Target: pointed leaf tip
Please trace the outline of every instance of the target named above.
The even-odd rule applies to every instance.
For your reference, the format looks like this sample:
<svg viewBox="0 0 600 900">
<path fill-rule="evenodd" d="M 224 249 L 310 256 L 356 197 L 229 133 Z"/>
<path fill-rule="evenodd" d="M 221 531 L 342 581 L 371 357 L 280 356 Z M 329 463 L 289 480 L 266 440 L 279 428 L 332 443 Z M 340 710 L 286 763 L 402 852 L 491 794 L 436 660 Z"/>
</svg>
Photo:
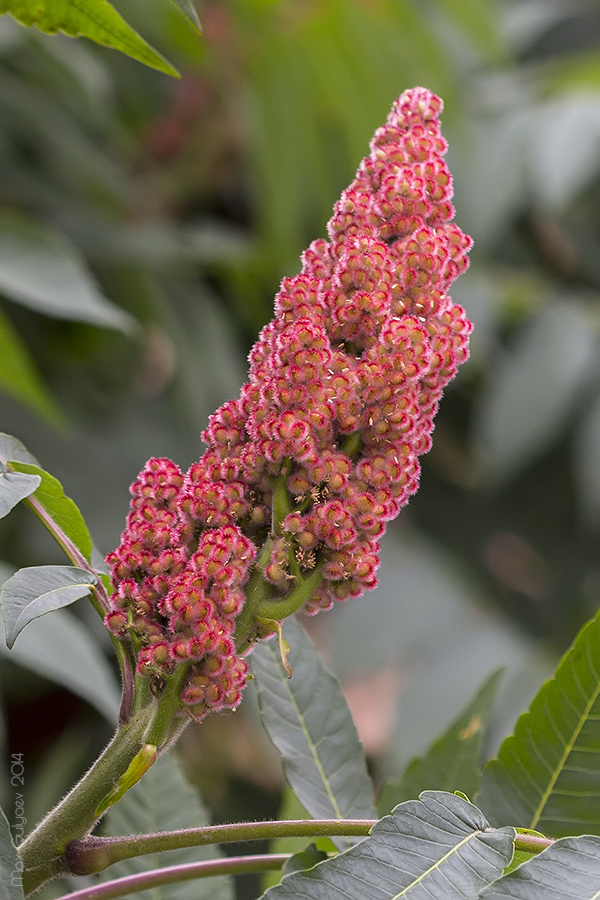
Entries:
<svg viewBox="0 0 600 900">
<path fill-rule="evenodd" d="M 179 77 L 177 70 L 130 26 L 107 0 L 86 0 L 85 4 L 77 0 L 62 0 L 61 4 L 53 0 L 0 0 L 0 14 L 10 13 L 21 24 L 29 27 L 34 25 L 44 32 L 52 34 L 60 31 L 71 37 L 85 37 L 105 46 L 118 50 L 142 63 L 172 76 Z"/>
</svg>

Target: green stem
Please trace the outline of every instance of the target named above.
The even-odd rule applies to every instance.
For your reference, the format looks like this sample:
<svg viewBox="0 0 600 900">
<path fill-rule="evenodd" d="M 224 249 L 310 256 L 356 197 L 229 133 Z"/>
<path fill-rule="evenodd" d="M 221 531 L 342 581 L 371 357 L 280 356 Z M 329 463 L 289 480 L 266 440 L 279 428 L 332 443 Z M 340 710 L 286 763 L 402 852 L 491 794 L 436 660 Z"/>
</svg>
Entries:
<svg viewBox="0 0 600 900">
<path fill-rule="evenodd" d="M 302 607 L 322 581 L 322 568 L 319 564 L 309 575 L 300 579 L 292 591 L 282 599 L 263 598 L 257 606 L 256 616 L 281 620 L 292 615 Z"/>
<path fill-rule="evenodd" d="M 141 891 L 159 887 L 163 885 L 179 883 L 198 878 L 240 874 L 280 869 L 292 854 L 266 854 L 253 856 L 232 857 L 167 867 L 156 870 L 128 876 L 98 885 L 90 887 L 62 896 L 59 900 L 114 900 L 121 897 L 128 897 Z"/>
<path fill-rule="evenodd" d="M 89 833 L 97 819 L 95 812 L 105 796 L 116 787 L 119 779 L 146 741 L 144 735 L 151 721 L 153 710 L 149 708 L 119 728 L 111 741 L 90 769 L 65 797 L 38 825 L 19 846 L 19 852 L 24 866 L 23 885 L 26 894 L 35 890 L 46 881 L 68 870 L 64 857 L 65 848 L 69 842 Z"/>
<path fill-rule="evenodd" d="M 334 819 L 310 820 L 288 820 L 242 823 L 208 826 L 161 833 L 106 838 L 94 836 L 71 842 L 66 853 L 70 873 L 77 875 L 96 874 L 117 862 L 147 854 L 219 843 L 265 840 L 290 837 L 353 836 L 366 836 L 377 820 L 342 820 Z"/>
<path fill-rule="evenodd" d="M 23 885 L 26 893 L 33 892 L 46 881 L 59 874 L 68 872 L 68 865 L 64 856 L 66 847 L 70 842 L 81 838 L 92 830 L 98 819 L 96 812 L 104 800 L 115 788 L 134 758 L 145 744 L 152 744 L 163 750 L 181 729 L 180 721 L 174 718 L 179 705 L 180 690 L 186 667 L 181 665 L 169 680 L 162 694 L 156 698 L 152 697 L 146 687 L 145 696 L 151 700 L 144 708 L 138 709 L 127 723 L 120 725 L 111 741 L 86 774 L 20 845 L 19 850 L 24 866 Z"/>
<path fill-rule="evenodd" d="M 539 853 L 546 849 L 554 843 L 554 839 L 544 837 L 536 835 L 521 834 L 517 832 L 514 841 L 515 849 L 518 850 L 531 853 Z"/>
</svg>

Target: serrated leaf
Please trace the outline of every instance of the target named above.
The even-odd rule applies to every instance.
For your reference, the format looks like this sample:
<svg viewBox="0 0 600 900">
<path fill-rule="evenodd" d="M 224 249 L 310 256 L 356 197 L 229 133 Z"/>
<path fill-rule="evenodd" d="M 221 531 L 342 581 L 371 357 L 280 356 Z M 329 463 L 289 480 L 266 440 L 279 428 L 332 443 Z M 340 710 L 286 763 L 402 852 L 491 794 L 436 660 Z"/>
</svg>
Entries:
<svg viewBox="0 0 600 900">
<path fill-rule="evenodd" d="M 63 32 L 71 37 L 85 37 L 105 46 L 118 50 L 147 65 L 172 76 L 178 76 L 177 71 L 135 31 L 131 28 L 107 0 L 85 0 L 85 4 L 79 0 L 0 0 L 0 14 L 10 13 L 20 23 L 29 27 L 35 25 L 42 31 L 48 33 Z"/>
<path fill-rule="evenodd" d="M 497 758 L 487 764 L 483 772 L 481 790 L 476 801 L 494 825 L 512 824 L 536 830 L 553 837 L 585 833 L 600 834 L 600 613 L 581 630 L 561 661 L 554 677 L 543 685 L 527 712 L 519 718 L 514 733 L 502 743 Z"/>
<path fill-rule="evenodd" d="M 524 863 L 516 869 L 481 891 L 480 896 L 481 900 L 501 900 L 506 897 L 512 900 L 582 900 L 597 900 L 600 895 L 600 838 L 592 836 L 584 836 L 559 840 L 534 858 Z"/>
<path fill-rule="evenodd" d="M 524 467 L 556 440 L 595 368 L 597 356 L 597 340 L 587 315 L 577 304 L 562 301 L 547 302 L 521 335 L 511 353 L 497 369 L 489 388 L 481 397 L 477 428 L 485 472 L 495 479 L 506 478 Z"/>
<path fill-rule="evenodd" d="M 78 549 L 87 561 L 90 562 L 92 551 L 92 541 L 85 521 L 74 501 L 67 497 L 60 482 L 38 466 L 11 460 L 10 469 L 40 478 L 42 482 L 32 495 L 55 524 Z M 43 522 L 54 536 L 54 532 L 48 523 Z"/>
<path fill-rule="evenodd" d="M 94 707 L 112 724 L 116 721 L 120 700 L 120 689 L 111 666 L 87 628 L 66 610 L 55 610 L 51 616 L 42 617 L 31 622 L 13 648 L 9 650 L 6 646 L 4 625 L 0 616 L 0 655 L 31 670 L 81 697 Z"/>
<path fill-rule="evenodd" d="M 37 489 L 41 482 L 41 478 L 35 474 L 28 475 L 6 471 L 0 463 L 0 518 L 6 516 L 17 504 L 31 495 Z"/>
<path fill-rule="evenodd" d="M 24 342 L 9 320 L 0 309 L 0 389 L 21 403 L 53 425 L 64 424 L 64 416 L 48 391 Z"/>
<path fill-rule="evenodd" d="M 209 819 L 197 793 L 186 781 L 179 768 L 176 758 L 171 752 L 160 757 L 137 785 L 131 788 L 119 802 L 109 810 L 103 825 L 103 833 L 109 836 L 185 829 L 209 824 Z M 103 881 L 173 865 L 220 858 L 221 854 L 215 846 L 202 846 L 146 855 L 117 863 L 101 876 Z M 136 900 L 234 900 L 233 879 L 221 877 L 163 886 L 135 894 Z"/>
<path fill-rule="evenodd" d="M 201 33 L 201 26 L 197 10 L 192 0 L 171 0 L 171 2 L 183 15 L 192 26 L 199 36 Z"/>
<path fill-rule="evenodd" d="M 0 291 L 12 300 L 47 315 L 63 319 L 78 321 L 131 333 L 136 327 L 135 320 L 103 295 L 76 248 L 64 235 L 16 213 L 5 213 L 0 214 Z"/>
<path fill-rule="evenodd" d="M 89 594 L 92 585 L 96 584 L 98 580 L 92 573 L 77 567 L 61 566 L 41 566 L 21 568 L 1 586 L 0 599 L 5 626 L 7 647 L 11 648 L 19 634 L 30 621 L 54 610 L 64 607 Z"/>
<path fill-rule="evenodd" d="M 12 840 L 9 824 L 3 812 L 0 808 L 0 895 L 3 900 L 23 900 L 24 894 L 21 881 L 22 865 L 16 848 Z"/>
<path fill-rule="evenodd" d="M 297 622 L 287 619 L 284 625 L 284 635 L 290 646 L 289 660 L 293 674 L 290 680 L 280 665 L 277 643 L 272 641 L 258 645 L 251 656 L 251 666 L 257 682 L 262 720 L 271 740 L 281 754 L 286 778 L 302 803 L 312 816 L 326 818 L 375 818 L 372 783 L 368 774 L 364 754 L 351 715 L 337 679 L 328 671 L 320 655 Z M 336 845 L 347 847 L 349 842 L 345 838 L 335 840 Z"/>
<path fill-rule="evenodd" d="M 380 900 L 395 900 L 399 897 L 414 898 L 443 898 L 447 900 L 464 900 L 477 897 L 478 891 L 500 875 L 512 857 L 514 832 L 511 828 L 491 829 L 483 814 L 473 805 L 452 794 L 426 791 L 419 800 L 403 803 L 374 826 L 369 837 L 336 858 L 321 863 L 309 871 L 285 877 L 279 885 L 266 891 L 266 898 L 291 897 L 306 900 L 363 900 L 367 897 L 376 897 Z"/>
<path fill-rule="evenodd" d="M 503 671 L 496 671 L 486 681 L 466 708 L 445 733 L 432 744 L 425 756 L 413 760 L 398 781 L 384 784 L 377 805 L 380 815 L 390 811 L 395 805 L 406 800 L 418 798 L 422 791 L 429 789 L 452 792 L 460 791 L 470 797 L 474 796 L 479 786 L 480 776 L 479 760 L 491 708 Z"/>
</svg>

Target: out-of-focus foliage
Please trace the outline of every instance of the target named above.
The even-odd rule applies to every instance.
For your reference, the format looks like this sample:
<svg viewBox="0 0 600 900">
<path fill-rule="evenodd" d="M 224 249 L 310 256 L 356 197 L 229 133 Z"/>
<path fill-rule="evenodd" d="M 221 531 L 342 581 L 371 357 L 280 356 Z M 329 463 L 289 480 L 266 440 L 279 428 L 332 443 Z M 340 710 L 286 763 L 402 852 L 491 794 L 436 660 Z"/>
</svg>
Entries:
<svg viewBox="0 0 600 900">
<path fill-rule="evenodd" d="M 9 13 L 22 24 L 29 27 L 35 26 L 45 33 L 53 34 L 57 32 L 62 32 L 73 37 L 86 37 L 108 47 L 119 50 L 135 59 L 170 75 L 177 74 L 170 64 L 150 46 L 123 19 L 107 0 L 86 0 L 83 4 L 74 0 L 64 0 L 60 4 L 49 0 L 0 0 L 0 14 Z M 179 0 L 178 4 L 184 14 L 190 15 L 183 2 Z M 197 28 L 196 18 L 191 20 Z"/>
<path fill-rule="evenodd" d="M 419 492 L 385 539 L 380 589 L 314 622 L 315 638 L 326 645 L 347 689 L 360 733 L 373 757 L 386 751 L 395 766 L 422 752 L 432 737 L 457 717 L 478 684 L 498 665 L 508 665 L 496 713 L 496 739 L 532 695 L 546 666 L 539 647 L 557 653 L 598 605 L 600 500 L 600 214 L 600 14 L 592 0 L 368 0 L 205 0 L 196 4 L 204 32 L 199 38 L 181 13 L 190 3 L 120 0 L 114 7 L 183 73 L 177 82 L 101 47 L 20 28 L 7 16 L 0 21 L 0 428 L 17 435 L 80 505 L 103 554 L 116 544 L 127 511 L 127 487 L 149 455 L 170 455 L 185 468 L 202 450 L 199 435 L 214 407 L 236 394 L 245 375 L 245 354 L 269 315 L 280 277 L 297 271 L 299 252 L 324 230 L 333 203 L 366 152 L 368 139 L 402 89 L 421 83 L 443 96 L 458 223 L 475 238 L 471 269 L 452 290 L 475 321 L 471 361 L 444 398 Z M 250 700 L 234 718 L 209 720 L 183 743 L 188 772 L 209 791 L 218 815 L 243 816 L 243 798 L 250 791 L 255 817 L 272 812 L 274 784 L 249 726 Z M 63 563 L 24 512 L 0 527 L 1 557 L 12 566 Z M 3 693 L 12 723 L 11 750 L 27 731 L 22 724 L 49 685 L 14 673 L 2 662 Z"/>
</svg>

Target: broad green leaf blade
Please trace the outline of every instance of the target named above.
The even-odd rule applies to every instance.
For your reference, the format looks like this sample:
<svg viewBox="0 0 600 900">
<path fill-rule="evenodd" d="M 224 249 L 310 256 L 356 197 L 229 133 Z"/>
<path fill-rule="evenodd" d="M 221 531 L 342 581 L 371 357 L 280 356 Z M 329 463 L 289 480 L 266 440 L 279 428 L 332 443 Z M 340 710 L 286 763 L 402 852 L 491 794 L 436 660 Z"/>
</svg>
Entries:
<svg viewBox="0 0 600 900">
<path fill-rule="evenodd" d="M 32 476 L 39 477 L 42 481 L 33 496 L 53 522 L 77 548 L 88 562 L 91 562 L 92 546 L 92 541 L 86 524 L 81 513 L 73 500 L 65 496 L 61 483 L 51 475 L 39 467 L 29 464 L 11 460 L 9 465 L 12 470 Z M 42 521 L 54 537 L 55 533 L 49 523 Z"/>
<path fill-rule="evenodd" d="M 429 789 L 453 792 L 458 790 L 470 797 L 474 796 L 479 787 L 480 778 L 479 761 L 487 724 L 492 704 L 496 694 L 502 671 L 497 671 L 484 683 L 471 702 L 445 733 L 433 743 L 424 757 L 414 759 L 398 781 L 384 784 L 377 804 L 380 815 L 387 813 L 397 804 L 406 800 L 418 798 L 422 791 Z"/>
<path fill-rule="evenodd" d="M 33 494 L 40 484 L 42 479 L 37 475 L 31 474 L 14 473 L 5 470 L 1 462 L 0 464 L 0 518 L 5 516 L 20 502 Z"/>
<path fill-rule="evenodd" d="M 317 866 L 305 873 L 297 873 L 284 878 L 281 884 L 267 891 L 267 898 L 291 897 L 306 900 L 363 900 L 367 897 L 379 900 L 396 900 L 400 898 L 457 900 L 476 899 L 479 890 L 500 876 L 512 856 L 514 832 L 511 828 L 491 829 L 483 814 L 475 806 L 452 794 L 428 791 L 423 793 L 419 801 L 409 801 L 396 807 L 392 815 L 384 817 L 373 828 L 370 836 L 346 852 Z"/>
<path fill-rule="evenodd" d="M 55 426 L 63 424 L 66 419 L 42 381 L 35 364 L 24 342 L 9 320 L 0 309 L 0 389 Z"/>
<path fill-rule="evenodd" d="M 117 835 L 176 830 L 209 824 L 209 819 L 197 793 L 185 780 L 172 753 L 162 756 L 107 814 L 102 829 L 105 835 Z M 116 863 L 102 875 L 104 881 L 163 867 L 219 858 L 221 855 L 215 846 L 203 846 L 147 855 Z M 214 878 L 159 887 L 135 894 L 136 900 L 234 900 L 233 879 L 223 876 Z"/>
<path fill-rule="evenodd" d="M 593 836 L 578 837 L 561 839 L 540 854 L 486 888 L 480 894 L 481 900 L 563 900 L 596 900 L 600 897 L 600 838 Z"/>
<path fill-rule="evenodd" d="M 0 811 L 0 895 L 3 900 L 23 900 L 24 895 L 21 880 L 22 866 L 15 846 L 12 840 L 9 824 L 1 808 Z"/>
<path fill-rule="evenodd" d="M 252 654 L 251 665 L 257 681 L 262 720 L 271 740 L 281 754 L 286 777 L 301 802 L 312 816 L 322 818 L 376 818 L 372 797 L 373 789 L 356 729 L 337 679 L 328 671 L 320 655 L 297 622 L 287 619 L 284 624 L 284 635 L 290 646 L 289 661 L 293 674 L 290 680 L 281 667 L 276 640 L 259 644 Z M 335 843 L 347 847 L 349 842 L 344 839 Z"/>
<path fill-rule="evenodd" d="M 151 67 L 170 75 L 177 76 L 177 71 L 135 31 L 131 28 L 107 0 L 25 0 L 0 0 L 0 14 L 9 13 L 22 24 L 26 26 L 36 25 L 42 32 L 53 33 L 61 31 L 72 37 L 83 36 L 105 46 L 118 50 Z"/>
<path fill-rule="evenodd" d="M 49 316 L 88 323 L 106 328 L 113 328 L 130 334 L 136 327 L 135 320 L 103 295 L 76 248 L 65 236 L 23 216 L 12 213 L 2 213 L 0 217 L 0 291 L 12 300 Z"/>
<path fill-rule="evenodd" d="M 92 573 L 76 567 L 62 566 L 23 567 L 3 584 L 0 593 L 0 599 L 6 631 L 6 643 L 10 650 L 23 628 L 32 620 L 52 611 L 68 605 L 89 594 L 92 585 L 96 584 L 98 580 Z"/>
<path fill-rule="evenodd" d="M 192 26 L 199 36 L 201 33 L 201 26 L 198 13 L 192 0 L 171 0 L 171 2 L 183 15 Z"/>
<path fill-rule="evenodd" d="M 81 697 L 96 709 L 114 726 L 120 703 L 120 688 L 112 668 L 98 644 L 92 637 L 89 630 L 67 610 L 55 610 L 52 615 L 32 621 L 11 650 L 6 647 L 4 625 L 0 617 L 0 656 L 27 668 Z"/>
<path fill-rule="evenodd" d="M 543 685 L 527 712 L 519 718 L 513 735 L 505 739 L 496 758 L 487 764 L 483 771 L 481 791 L 476 801 L 494 825 L 512 824 L 541 831 L 545 835 L 556 837 L 585 833 L 600 834 L 600 613 L 581 630 L 561 661 L 554 677 Z"/>
</svg>

